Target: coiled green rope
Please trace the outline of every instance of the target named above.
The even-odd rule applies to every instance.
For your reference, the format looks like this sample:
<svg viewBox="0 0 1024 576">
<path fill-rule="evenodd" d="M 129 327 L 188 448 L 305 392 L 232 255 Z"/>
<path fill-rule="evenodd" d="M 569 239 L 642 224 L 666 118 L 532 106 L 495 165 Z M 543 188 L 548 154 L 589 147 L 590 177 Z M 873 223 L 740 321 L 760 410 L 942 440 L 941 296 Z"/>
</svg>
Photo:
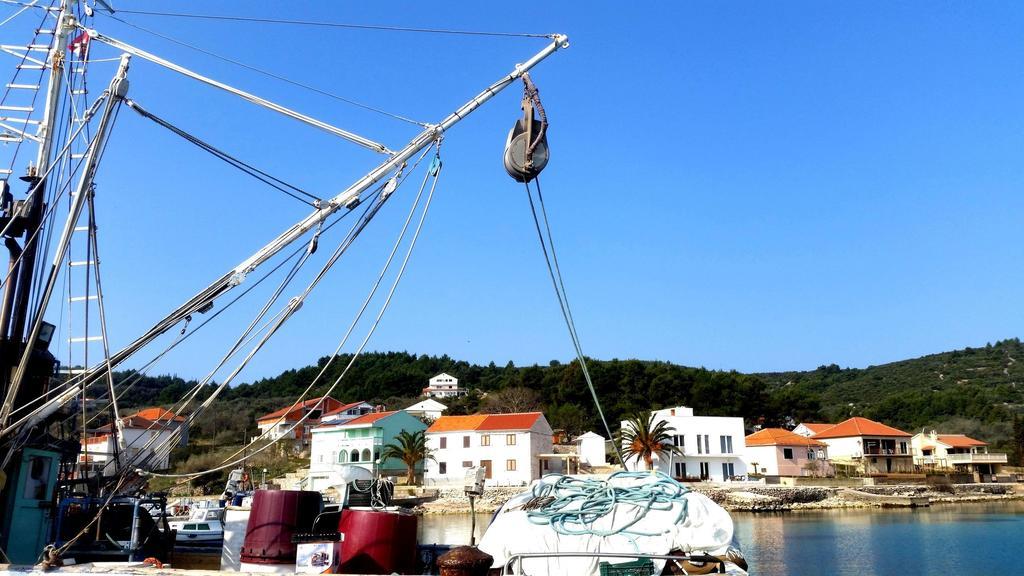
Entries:
<svg viewBox="0 0 1024 576">
<path fill-rule="evenodd" d="M 560 535 L 585 535 L 610 536 L 620 534 L 631 536 L 657 536 L 666 532 L 667 528 L 658 532 L 646 532 L 631 529 L 651 511 L 670 511 L 678 505 L 679 511 L 672 524 L 677 524 L 685 520 L 687 513 L 687 500 L 684 496 L 691 490 L 661 472 L 616 472 L 604 480 L 581 479 L 556 474 L 546 475 L 542 481 L 535 484 L 532 491 L 535 501 L 546 500 L 538 506 L 526 511 L 529 521 L 538 525 L 548 525 Z M 615 510 L 620 505 L 641 510 L 632 520 L 620 526 L 605 530 L 595 530 L 592 526 L 594 522 Z M 651 481 L 633 486 L 616 486 L 615 481 L 624 479 L 647 479 Z"/>
</svg>

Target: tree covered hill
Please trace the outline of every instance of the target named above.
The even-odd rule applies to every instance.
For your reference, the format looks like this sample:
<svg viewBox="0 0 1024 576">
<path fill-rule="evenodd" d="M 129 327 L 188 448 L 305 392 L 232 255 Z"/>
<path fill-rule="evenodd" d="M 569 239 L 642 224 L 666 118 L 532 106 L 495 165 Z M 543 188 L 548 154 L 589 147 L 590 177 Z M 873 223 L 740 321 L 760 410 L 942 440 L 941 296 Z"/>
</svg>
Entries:
<svg viewBox="0 0 1024 576">
<path fill-rule="evenodd" d="M 800 421 L 837 421 L 856 413 L 911 431 L 930 426 L 978 435 L 997 444 L 1008 443 L 1011 432 L 1009 423 L 1024 403 L 1024 345 L 1016 338 L 981 347 L 948 352 L 862 369 L 844 369 L 832 364 L 812 371 L 752 374 L 680 366 L 665 362 L 633 360 L 590 360 L 589 365 L 598 396 L 613 428 L 633 412 L 680 404 L 694 407 L 699 414 L 743 416 L 748 425 L 788 426 Z M 414 355 L 403 351 L 363 354 L 331 395 L 342 401 L 365 400 L 399 408 L 413 403 L 431 376 L 443 371 L 458 377 L 462 385 L 480 392 L 452 404 L 453 413 L 473 412 L 481 408 L 499 410 L 535 408 L 544 410 L 553 426 L 575 432 L 601 427 L 578 363 L 552 362 L 545 366 L 476 365 L 443 356 Z M 198 435 L 221 436 L 224 442 L 239 441 L 255 432 L 255 417 L 288 404 L 303 391 L 330 360 L 324 356 L 317 363 L 228 389 L 222 396 L 225 409 L 211 411 L 198 422 Z M 166 376 L 154 378 L 144 377 L 132 388 L 129 405 L 171 405 L 193 382 Z M 311 394 L 320 395 L 336 380 L 351 357 L 343 354 L 332 361 Z"/>
</svg>

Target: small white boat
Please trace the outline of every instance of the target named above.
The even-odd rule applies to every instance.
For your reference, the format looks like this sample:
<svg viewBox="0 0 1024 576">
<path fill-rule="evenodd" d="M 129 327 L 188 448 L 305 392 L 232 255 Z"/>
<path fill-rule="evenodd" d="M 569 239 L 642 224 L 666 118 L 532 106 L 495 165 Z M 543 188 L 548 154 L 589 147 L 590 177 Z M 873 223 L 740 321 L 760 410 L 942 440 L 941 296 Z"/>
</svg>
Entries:
<svg viewBox="0 0 1024 576">
<path fill-rule="evenodd" d="M 224 508 L 194 508 L 187 520 L 170 522 L 170 527 L 176 531 L 176 544 L 193 543 L 208 543 L 219 542 L 223 539 L 224 531 L 223 520 Z"/>
</svg>

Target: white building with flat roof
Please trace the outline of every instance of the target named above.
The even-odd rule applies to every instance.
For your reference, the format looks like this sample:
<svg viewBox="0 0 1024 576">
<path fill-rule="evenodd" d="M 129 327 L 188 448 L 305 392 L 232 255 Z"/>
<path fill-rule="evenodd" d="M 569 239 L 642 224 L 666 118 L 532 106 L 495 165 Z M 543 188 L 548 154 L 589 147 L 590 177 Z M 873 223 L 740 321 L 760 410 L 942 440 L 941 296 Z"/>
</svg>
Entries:
<svg viewBox="0 0 1024 576">
<path fill-rule="evenodd" d="M 420 418 L 433 421 L 441 417 L 447 406 L 431 398 L 428 398 L 405 408 L 405 411 L 414 416 Z"/>
<path fill-rule="evenodd" d="M 467 394 L 467 391 L 459 388 L 459 380 L 450 374 L 445 373 L 441 373 L 429 379 L 428 386 L 422 389 L 422 395 L 431 397 L 442 398 L 448 398 L 461 396 Z"/>
<path fill-rule="evenodd" d="M 653 462 L 655 469 L 678 479 L 723 481 L 747 475 L 747 466 L 742 457 L 745 450 L 745 433 L 743 419 L 739 417 L 695 416 L 692 408 L 680 406 L 653 411 L 655 422 L 662 420 L 670 427 L 674 445 L 678 448 L 681 454 L 654 455 Z M 642 459 L 629 458 L 626 463 L 627 470 L 642 471 L 646 467 Z M 622 421 L 621 425 L 624 429 L 628 422 Z M 623 456 L 628 457 L 624 450 Z"/>
</svg>

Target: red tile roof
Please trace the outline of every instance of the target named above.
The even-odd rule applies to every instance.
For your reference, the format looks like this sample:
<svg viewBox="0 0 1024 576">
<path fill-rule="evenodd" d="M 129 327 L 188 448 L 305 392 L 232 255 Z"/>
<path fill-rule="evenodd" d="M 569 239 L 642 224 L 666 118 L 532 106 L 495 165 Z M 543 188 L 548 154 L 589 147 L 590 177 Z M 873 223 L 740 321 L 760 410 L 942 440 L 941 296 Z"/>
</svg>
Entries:
<svg viewBox="0 0 1024 576">
<path fill-rule="evenodd" d="M 185 421 L 185 417 L 178 415 L 167 409 L 156 407 L 142 409 L 134 415 L 151 421 L 166 420 L 181 422 Z"/>
<path fill-rule="evenodd" d="M 469 431 L 473 430 L 484 431 L 527 430 L 533 427 L 542 416 L 541 412 L 529 412 L 527 413 L 495 414 L 479 414 L 467 416 L 442 416 L 438 419 L 428 428 L 426 432 Z"/>
<path fill-rule="evenodd" d="M 347 404 L 346 404 L 325 412 L 324 411 L 323 416 L 329 416 L 344 412 L 359 405 L 368 403 L 364 401 L 359 401 Z"/>
<path fill-rule="evenodd" d="M 802 423 L 800 424 L 809 430 L 814 434 L 817 434 L 826 430 L 836 425 L 828 423 Z"/>
<path fill-rule="evenodd" d="M 257 422 L 262 422 L 270 420 L 276 420 L 282 416 L 286 416 L 283 421 L 297 421 L 302 417 L 304 409 L 313 408 L 322 398 L 313 398 L 294 406 L 290 405 L 278 410 L 257 418 Z M 324 411 L 332 410 L 342 405 L 342 403 L 330 397 L 324 397 L 324 401 L 321 407 Z"/>
<path fill-rule="evenodd" d="M 370 413 L 359 416 L 341 425 L 342 426 L 362 425 L 371 424 L 386 417 L 390 416 L 396 413 L 396 411 L 386 411 L 382 412 Z"/>
<path fill-rule="evenodd" d="M 985 442 L 968 437 L 962 434 L 939 434 L 937 437 L 938 441 L 955 448 L 966 448 L 982 446 L 986 446 L 989 445 Z"/>
<path fill-rule="evenodd" d="M 853 417 L 812 436 L 812 438 L 818 439 L 869 436 L 887 436 L 910 437 L 911 435 L 901 430 L 874 421 L 866 418 L 858 417 Z"/>
<path fill-rule="evenodd" d="M 745 440 L 747 446 L 826 446 L 822 442 L 808 438 L 780 428 L 766 428 L 747 436 Z"/>
</svg>

